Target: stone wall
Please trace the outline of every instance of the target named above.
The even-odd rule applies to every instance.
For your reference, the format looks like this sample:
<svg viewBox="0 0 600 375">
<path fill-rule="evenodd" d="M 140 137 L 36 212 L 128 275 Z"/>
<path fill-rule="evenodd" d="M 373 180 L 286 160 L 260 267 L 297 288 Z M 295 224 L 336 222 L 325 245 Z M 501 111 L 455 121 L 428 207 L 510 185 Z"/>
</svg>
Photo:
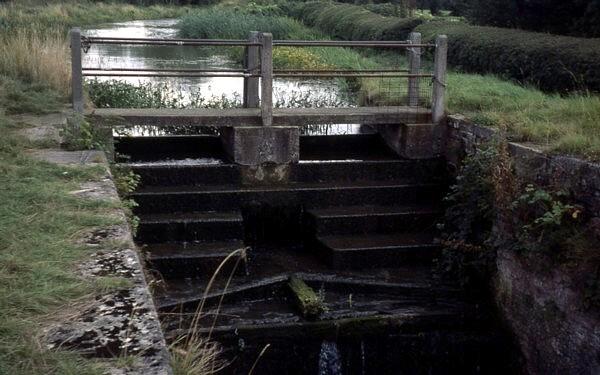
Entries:
<svg viewBox="0 0 600 375">
<path fill-rule="evenodd" d="M 505 323 L 511 330 L 520 346 L 525 362 L 525 372 L 533 374 L 600 374 L 600 311 L 584 305 L 586 284 L 597 275 L 597 265 L 584 261 L 567 266 L 553 263 L 542 256 L 533 260 L 522 257 L 510 250 L 498 249 L 497 272 L 494 282 L 495 299 Z M 533 147 L 509 142 L 509 150 L 517 177 L 526 182 L 553 186 L 572 193 L 591 217 L 589 221 L 591 228 L 596 228 L 596 238 L 600 239 L 600 165 L 575 158 L 547 154 Z M 485 142 L 493 139 L 496 134 L 494 130 L 470 123 L 460 116 L 449 116 L 445 139 L 445 154 L 450 166 L 456 170 L 463 156 Z M 586 254 L 592 258 L 594 254 Z"/>
</svg>

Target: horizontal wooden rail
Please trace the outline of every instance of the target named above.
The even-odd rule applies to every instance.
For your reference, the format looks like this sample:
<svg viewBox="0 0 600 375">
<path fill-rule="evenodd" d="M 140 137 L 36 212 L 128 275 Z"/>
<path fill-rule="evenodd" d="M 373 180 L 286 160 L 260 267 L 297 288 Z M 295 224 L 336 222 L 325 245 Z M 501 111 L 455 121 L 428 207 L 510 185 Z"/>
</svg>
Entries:
<svg viewBox="0 0 600 375">
<path fill-rule="evenodd" d="M 153 73 L 140 73 L 134 72 L 130 73 L 124 72 L 92 72 L 84 71 L 82 76 L 103 77 L 101 76 L 114 77 L 178 77 L 201 78 L 219 77 L 224 78 L 238 78 L 257 77 L 261 76 L 257 74 L 231 73 L 200 73 L 196 74 L 190 73 L 168 73 L 170 72 L 163 73 L 159 72 Z"/>
<path fill-rule="evenodd" d="M 111 72 L 166 72 L 189 73 L 247 73 L 247 70 L 241 69 L 222 69 L 218 68 L 206 69 L 172 69 L 142 68 L 115 68 L 93 67 L 84 67 L 83 70 L 86 71 Z"/>
<path fill-rule="evenodd" d="M 103 118 L 116 118 L 122 120 L 124 125 L 179 126 L 213 126 L 217 127 L 230 126 L 262 126 L 261 108 L 200 109 L 110 109 L 95 109 L 87 114 Z M 364 124 L 417 123 L 426 123 L 431 121 L 431 112 L 430 108 L 408 107 L 397 107 L 321 108 L 273 108 L 272 113 L 272 124 L 276 126 L 301 126 L 313 124 Z"/>
<path fill-rule="evenodd" d="M 278 40 L 273 42 L 273 47 L 314 47 L 354 47 L 377 48 L 413 48 L 417 47 L 422 48 L 431 48 L 435 47 L 435 44 L 421 44 L 415 45 L 405 41 L 388 41 L 384 42 L 368 41 L 305 41 L 283 40 Z"/>
<path fill-rule="evenodd" d="M 163 45 L 186 46 L 243 46 L 260 45 L 255 43 L 244 40 L 194 39 L 166 39 L 144 38 L 120 38 L 98 37 L 82 37 L 82 43 L 95 44 L 104 44 L 117 45 L 121 44 L 126 45 Z"/>
<path fill-rule="evenodd" d="M 354 72 L 336 73 L 305 73 L 301 71 L 296 72 L 298 73 L 274 73 L 274 77 L 281 77 L 279 78 L 288 77 L 288 78 L 295 77 L 324 78 L 332 78 L 355 77 L 365 77 L 380 78 L 384 77 L 407 78 L 430 78 L 434 76 L 431 74 L 416 74 L 394 73 L 363 73 L 359 71 Z"/>
</svg>

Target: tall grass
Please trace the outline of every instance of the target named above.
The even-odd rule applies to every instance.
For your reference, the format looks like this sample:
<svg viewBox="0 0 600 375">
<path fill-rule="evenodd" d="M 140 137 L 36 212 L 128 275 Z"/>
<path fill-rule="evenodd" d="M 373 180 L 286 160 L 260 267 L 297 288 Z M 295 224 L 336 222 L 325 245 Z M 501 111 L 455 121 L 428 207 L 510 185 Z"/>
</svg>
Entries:
<svg viewBox="0 0 600 375">
<path fill-rule="evenodd" d="M 536 143 L 549 151 L 572 154 L 595 160 L 600 160 L 600 96 L 588 94 L 565 96 L 544 93 L 537 89 L 523 86 L 491 76 L 455 73 L 451 72 L 448 77 L 448 108 L 450 113 L 461 113 L 483 125 L 507 129 L 513 140 Z"/>
<path fill-rule="evenodd" d="M 69 48 L 64 35 L 60 30 L 48 30 L 42 31 L 34 25 L 31 29 L 18 29 L 0 38 L 0 74 L 21 80 L 28 83 L 35 83 L 51 87 L 64 96 L 68 96 L 70 85 L 70 77 Z"/>
<path fill-rule="evenodd" d="M 58 29 L 66 32 L 70 26 L 84 26 L 101 23 L 143 19 L 174 18 L 180 17 L 190 11 L 193 7 L 185 6 L 162 5 L 144 6 L 135 6 L 130 4 L 114 2 L 99 2 L 87 0 L 73 1 L 25 1 L 19 0 L 0 4 L 0 31 L 4 32 L 19 29 L 30 29 L 34 27 L 39 30 Z"/>
<path fill-rule="evenodd" d="M 250 248 L 240 248 L 230 253 L 219 265 L 208 282 L 204 292 L 203 297 L 198 305 L 190 324 L 187 334 L 180 337 L 173 342 L 170 347 L 172 355 L 172 364 L 175 375 L 205 375 L 218 373 L 229 365 L 227 361 L 221 358 L 222 354 L 220 345 L 212 340 L 212 334 L 217 322 L 220 310 L 225 297 L 225 294 L 240 264 L 247 262 L 247 252 Z M 236 260 L 222 291 L 209 331 L 208 335 L 202 335 L 200 331 L 200 324 L 203 319 L 209 317 L 204 314 L 204 310 L 208 296 L 212 289 L 214 283 L 217 278 L 224 269 L 225 265 L 232 259 Z"/>
<path fill-rule="evenodd" d="M 39 1 L 14 1 L 0 4 L 0 75 L 32 84 L 48 87 L 65 96 L 69 95 L 70 75 L 69 47 L 67 40 L 67 32 L 70 27 L 113 21 L 177 17 L 186 13 L 192 8 L 184 6 L 156 6 L 142 7 L 125 4 L 85 1 L 66 1 L 49 4 Z"/>
<path fill-rule="evenodd" d="M 256 14 L 233 8 L 214 7 L 207 9 L 200 9 L 182 18 L 179 24 L 180 34 L 183 37 L 194 38 L 212 38 L 235 39 L 245 39 L 250 31 L 259 31 L 272 33 L 275 39 L 314 39 L 318 34 L 311 30 L 292 18 L 280 16 Z"/>
</svg>

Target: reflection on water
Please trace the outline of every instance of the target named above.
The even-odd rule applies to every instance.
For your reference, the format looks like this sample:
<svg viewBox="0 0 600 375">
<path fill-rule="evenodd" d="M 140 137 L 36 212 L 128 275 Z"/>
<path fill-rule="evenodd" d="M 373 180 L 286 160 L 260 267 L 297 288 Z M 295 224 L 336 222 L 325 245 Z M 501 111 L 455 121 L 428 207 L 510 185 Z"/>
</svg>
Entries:
<svg viewBox="0 0 600 375">
<path fill-rule="evenodd" d="M 83 64 L 85 68 L 107 69 L 111 68 L 128 69 L 209 69 L 242 68 L 241 59 L 242 54 L 241 47 L 217 47 L 120 45 L 92 44 L 88 52 L 84 55 Z M 198 94 L 208 101 L 218 98 L 224 98 L 241 104 L 240 94 L 243 90 L 243 78 L 231 77 L 109 77 L 103 76 L 96 79 L 103 81 L 118 79 L 135 85 L 146 84 L 163 84 L 171 95 L 177 95 L 179 101 L 185 105 L 192 103 Z M 334 80 L 302 79 L 274 79 L 274 99 L 276 107 L 328 107 L 351 106 L 351 101 L 339 81 Z M 153 38 L 170 38 L 177 37 L 176 20 L 166 19 L 114 23 L 106 24 L 83 30 L 83 35 L 99 37 Z M 303 134 L 335 134 L 356 133 L 360 127 L 352 125 L 341 125 L 329 126 L 318 125 L 304 128 Z M 239 62 L 231 58 L 229 54 L 224 53 L 222 48 L 238 48 Z M 141 128 L 137 128 L 128 132 L 135 135 L 149 134 L 160 134 L 164 131 L 140 132 Z M 198 134 L 196 130 L 187 130 L 191 132 Z"/>
</svg>

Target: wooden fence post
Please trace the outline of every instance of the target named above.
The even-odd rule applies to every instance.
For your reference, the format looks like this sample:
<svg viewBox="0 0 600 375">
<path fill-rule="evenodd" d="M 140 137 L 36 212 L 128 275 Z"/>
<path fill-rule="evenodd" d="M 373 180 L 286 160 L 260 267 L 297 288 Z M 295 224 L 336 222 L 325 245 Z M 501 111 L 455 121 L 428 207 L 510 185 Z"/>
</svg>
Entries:
<svg viewBox="0 0 600 375">
<path fill-rule="evenodd" d="M 445 95 L 446 81 L 447 59 L 448 39 L 446 35 L 439 35 L 436 39 L 436 46 L 434 62 L 433 92 L 432 103 L 432 119 L 433 123 L 438 123 L 443 119 L 445 112 Z"/>
<path fill-rule="evenodd" d="M 260 35 L 261 45 L 261 113 L 263 126 L 271 126 L 273 122 L 273 59 L 272 61 L 273 53 L 273 39 L 271 33 L 263 33 Z"/>
<path fill-rule="evenodd" d="M 70 32 L 71 59 L 72 77 L 71 87 L 72 91 L 72 103 L 74 111 L 79 114 L 83 114 L 84 110 L 83 87 L 82 62 L 81 30 L 78 28 L 73 28 Z"/>
<path fill-rule="evenodd" d="M 410 75 L 416 75 L 420 74 L 421 68 L 421 47 L 412 47 L 408 49 L 408 69 Z M 408 87 L 408 104 L 411 106 L 418 106 L 419 102 L 419 93 L 420 83 L 418 77 L 410 77 Z M 410 42 L 412 44 L 421 44 L 421 33 L 416 32 L 412 32 L 409 36 Z"/>
<path fill-rule="evenodd" d="M 244 77 L 243 106 L 246 108 L 258 108 L 260 103 L 259 94 L 259 77 Z M 251 74 L 259 74 L 260 57 L 259 53 L 260 53 L 259 47 L 255 45 L 246 46 L 244 62 L 246 71 Z M 248 41 L 251 43 L 259 43 L 259 34 L 256 30 L 249 33 Z"/>
</svg>

